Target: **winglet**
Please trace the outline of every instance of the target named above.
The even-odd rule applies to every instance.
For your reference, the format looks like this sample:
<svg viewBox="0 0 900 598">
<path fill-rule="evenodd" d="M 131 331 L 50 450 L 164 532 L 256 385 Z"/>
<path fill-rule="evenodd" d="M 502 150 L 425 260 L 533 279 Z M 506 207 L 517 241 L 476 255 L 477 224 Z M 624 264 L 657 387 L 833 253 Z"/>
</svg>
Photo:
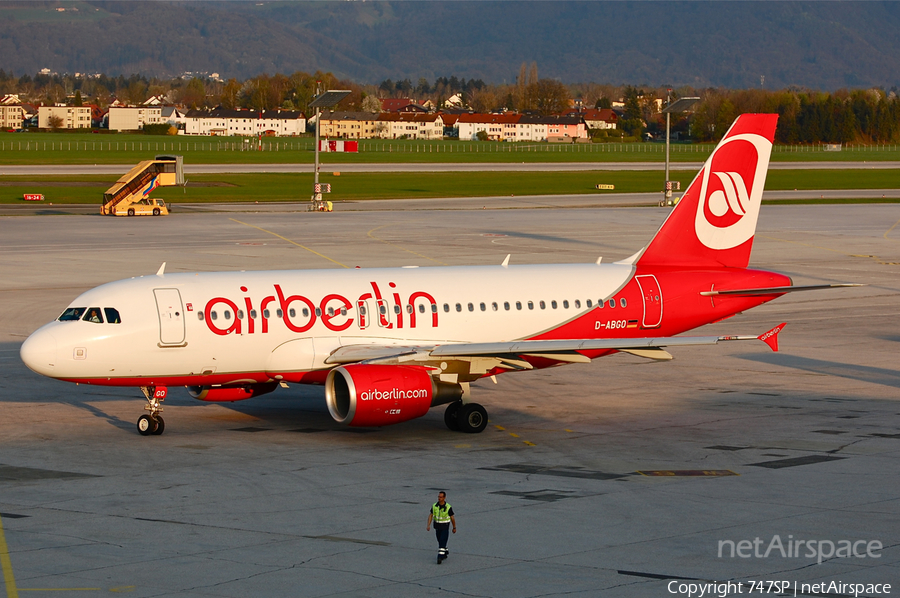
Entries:
<svg viewBox="0 0 900 598">
<path fill-rule="evenodd" d="M 161 277 L 164 276 L 166 264 L 166 262 L 163 262 L 160 267 L 156 274 L 156 275 Z"/>
<path fill-rule="evenodd" d="M 506 268 L 508 267 L 511 255 L 512 254 L 508 254 L 501 264 L 503 266 L 502 267 Z"/>
<path fill-rule="evenodd" d="M 778 334 L 783 330 L 787 323 L 783 323 L 757 337 L 760 340 L 766 343 L 774 352 L 778 352 Z"/>
</svg>

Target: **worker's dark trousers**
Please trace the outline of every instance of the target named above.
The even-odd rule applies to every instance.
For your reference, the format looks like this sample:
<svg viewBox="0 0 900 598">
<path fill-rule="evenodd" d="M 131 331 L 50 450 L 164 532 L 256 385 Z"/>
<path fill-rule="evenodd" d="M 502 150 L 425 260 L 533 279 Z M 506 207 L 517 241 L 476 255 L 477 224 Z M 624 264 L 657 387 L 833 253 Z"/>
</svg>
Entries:
<svg viewBox="0 0 900 598">
<path fill-rule="evenodd" d="M 447 555 L 447 544 L 449 536 L 450 528 L 449 524 L 440 525 L 436 523 L 435 528 L 436 537 L 439 545 L 439 554 L 443 555 Z"/>
</svg>

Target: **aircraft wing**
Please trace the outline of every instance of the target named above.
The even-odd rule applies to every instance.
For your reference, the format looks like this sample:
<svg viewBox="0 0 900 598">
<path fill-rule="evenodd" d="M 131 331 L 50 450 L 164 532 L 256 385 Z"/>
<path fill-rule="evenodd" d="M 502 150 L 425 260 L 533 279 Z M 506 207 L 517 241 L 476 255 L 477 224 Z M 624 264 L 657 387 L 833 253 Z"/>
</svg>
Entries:
<svg viewBox="0 0 900 598">
<path fill-rule="evenodd" d="M 604 339 L 573 339 L 521 340 L 505 342 L 477 343 L 451 343 L 435 345 L 350 345 L 339 348 L 324 361 L 330 364 L 342 364 L 399 359 L 406 362 L 439 359 L 490 357 L 504 359 L 519 356 L 537 356 L 573 362 L 590 362 L 589 358 L 578 352 L 598 350 L 615 350 L 657 360 L 669 360 L 673 357 L 662 347 L 708 345 L 726 341 L 751 340 L 762 340 L 777 352 L 777 336 L 786 324 L 782 324 L 759 336 L 687 336 Z"/>
</svg>

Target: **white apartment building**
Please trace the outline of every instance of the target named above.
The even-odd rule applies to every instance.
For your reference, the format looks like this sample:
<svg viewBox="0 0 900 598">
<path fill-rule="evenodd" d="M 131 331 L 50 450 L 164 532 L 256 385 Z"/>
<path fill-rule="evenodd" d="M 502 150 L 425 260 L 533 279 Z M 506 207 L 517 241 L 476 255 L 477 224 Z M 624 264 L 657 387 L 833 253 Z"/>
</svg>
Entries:
<svg viewBox="0 0 900 598">
<path fill-rule="evenodd" d="M 296 136 L 306 132 L 306 118 L 302 112 L 277 110 L 260 113 L 255 111 L 218 109 L 210 111 L 190 110 L 183 118 L 185 135 L 220 135 L 255 136 L 260 134 L 266 136 Z"/>
<path fill-rule="evenodd" d="M 444 126 L 442 117 L 437 114 L 408 113 L 380 113 L 375 124 L 375 133 L 377 137 L 385 139 L 397 139 L 403 137 L 410 139 L 423 139 L 427 140 L 443 138 Z"/>
<path fill-rule="evenodd" d="M 143 106 L 141 107 L 110 107 L 108 114 L 108 129 L 118 131 L 132 131 L 142 129 L 145 124 L 160 124 L 166 122 L 162 117 L 162 108 L 158 106 Z"/>
<path fill-rule="evenodd" d="M 87 106 L 80 107 L 61 105 L 55 106 L 41 106 L 38 110 L 38 128 L 51 128 L 49 121 L 54 116 L 58 117 L 62 120 L 62 124 L 60 128 L 73 129 L 85 128 L 88 129 L 91 127 L 91 108 Z"/>
<path fill-rule="evenodd" d="M 21 105 L 0 105 L 0 128 L 5 129 L 18 129 L 22 128 L 23 118 L 23 110 Z"/>
</svg>

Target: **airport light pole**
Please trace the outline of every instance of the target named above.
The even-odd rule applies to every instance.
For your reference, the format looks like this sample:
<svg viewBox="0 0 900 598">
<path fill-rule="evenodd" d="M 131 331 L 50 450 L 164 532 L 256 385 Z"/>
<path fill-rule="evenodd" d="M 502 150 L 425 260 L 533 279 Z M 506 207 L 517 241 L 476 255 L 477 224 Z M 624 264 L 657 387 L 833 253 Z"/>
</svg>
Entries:
<svg viewBox="0 0 900 598">
<path fill-rule="evenodd" d="M 321 108 L 329 108 L 335 106 L 352 92 L 349 90 L 329 90 L 324 92 L 320 92 L 317 86 L 317 96 L 308 106 L 316 108 L 315 149 L 314 184 L 311 209 L 317 211 L 324 205 L 322 198 L 322 188 L 319 183 L 319 178 L 320 162 L 319 158 L 320 144 L 320 126 Z"/>
<path fill-rule="evenodd" d="M 662 111 L 666 116 L 666 153 L 665 170 L 664 205 L 671 205 L 672 189 L 677 186 L 680 190 L 680 183 L 676 182 L 670 181 L 670 117 L 672 113 L 682 113 L 690 111 L 694 105 L 700 101 L 700 97 L 686 97 L 678 99 L 673 103 L 671 100 L 671 89 L 667 89 L 667 107 Z"/>
</svg>

